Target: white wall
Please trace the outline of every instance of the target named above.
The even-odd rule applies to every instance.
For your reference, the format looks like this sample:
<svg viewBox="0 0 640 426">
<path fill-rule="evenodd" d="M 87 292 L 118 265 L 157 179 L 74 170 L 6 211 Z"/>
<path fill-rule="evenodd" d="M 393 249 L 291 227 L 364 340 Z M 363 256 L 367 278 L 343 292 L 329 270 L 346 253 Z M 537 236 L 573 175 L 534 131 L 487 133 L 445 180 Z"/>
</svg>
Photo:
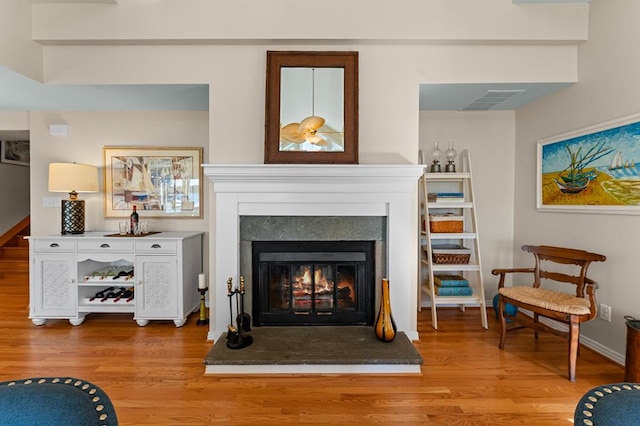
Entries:
<svg viewBox="0 0 640 426">
<path fill-rule="evenodd" d="M 79 198 L 85 199 L 85 230 L 90 231 L 118 231 L 117 218 L 104 218 L 103 202 L 104 176 L 102 146 L 136 146 L 165 147 L 182 146 L 203 147 L 205 160 L 208 155 L 208 115 L 207 111 L 197 112 L 174 111 L 156 112 L 75 112 L 60 111 L 56 112 L 30 112 L 31 143 L 31 235 L 52 235 L 60 232 L 61 226 L 60 208 L 42 208 L 42 199 L 46 196 L 68 198 L 66 194 L 48 193 L 48 165 L 52 162 L 76 162 L 99 166 L 100 180 L 100 193 L 79 194 Z M 208 231 L 210 212 L 205 204 L 203 219 L 169 219 L 149 218 L 151 230 L 176 231 Z M 68 124 L 69 136 L 50 136 L 49 124 Z M 139 211 L 141 218 L 146 214 Z"/>
<path fill-rule="evenodd" d="M 422 45 L 416 46 L 368 45 L 328 45 L 300 46 L 296 45 L 206 46 L 49 46 L 45 48 L 46 80 L 53 84 L 122 84 L 205 83 L 210 85 L 210 161 L 216 163 L 262 163 L 264 158 L 264 107 L 266 50 L 357 50 L 359 54 L 359 142 L 361 163 L 415 163 L 418 147 L 418 98 L 420 83 L 475 82 L 479 81 L 514 82 L 571 82 L 577 79 L 576 46 L 526 46 Z"/>
<path fill-rule="evenodd" d="M 548 137 L 640 112 L 640 58 L 637 47 L 640 34 L 637 18 L 640 14 L 640 2 L 632 0 L 591 0 L 590 32 L 589 41 L 579 47 L 580 82 L 572 87 L 518 111 L 517 118 L 515 225 L 514 251 L 524 244 L 551 244 L 585 249 L 607 255 L 607 262 L 590 266 L 590 276 L 601 284 L 597 294 L 599 302 L 612 306 L 613 322 L 608 323 L 598 319 L 585 324 L 582 329 L 584 336 L 613 351 L 612 356 L 620 359 L 625 352 L 625 339 L 626 331 L 623 315 L 640 316 L 640 283 L 637 266 L 640 249 L 640 215 L 579 214 L 536 212 L 536 146 L 539 139 Z M 520 263 L 531 264 L 531 260 L 520 254 L 516 257 Z"/>
<path fill-rule="evenodd" d="M 2 0 L 0 3 L 0 17 L 2 17 L 2 25 L 0 25 L 0 60 L 0 66 L 6 67 L 33 79 L 41 81 L 43 73 L 42 62 L 42 46 L 31 39 L 31 1 L 19 0 Z"/>
<path fill-rule="evenodd" d="M 490 272 L 493 268 L 510 266 L 513 260 L 512 255 L 514 220 L 514 169 L 513 160 L 515 153 L 515 111 L 466 112 L 446 111 L 420 111 L 420 147 L 423 151 L 426 164 L 431 162 L 430 152 L 437 140 L 443 153 L 448 147 L 448 142 L 453 140 L 456 151 L 468 150 L 470 155 L 478 224 L 480 250 L 485 291 L 485 298 L 490 302 L 497 291 L 497 282 Z"/>
<path fill-rule="evenodd" d="M 33 39 L 53 42 L 73 42 L 81 40 L 114 41 L 142 40 L 159 42 L 178 40 L 183 43 L 206 40 L 241 41 L 253 40 L 258 42 L 292 40 L 439 40 L 484 40 L 493 41 L 516 40 L 563 40 L 572 42 L 585 39 L 589 5 L 585 3 L 562 4 L 514 5 L 511 0 L 404 0 L 400 2 L 389 2 L 385 0 L 324 0 L 321 7 L 312 2 L 293 2 L 289 0 L 271 0 L 263 2 L 214 0 L 156 0 L 152 1 L 118 0 L 116 5 L 88 4 L 37 4 L 33 6 Z M 314 25 L 305 25 L 311 19 Z"/>
</svg>

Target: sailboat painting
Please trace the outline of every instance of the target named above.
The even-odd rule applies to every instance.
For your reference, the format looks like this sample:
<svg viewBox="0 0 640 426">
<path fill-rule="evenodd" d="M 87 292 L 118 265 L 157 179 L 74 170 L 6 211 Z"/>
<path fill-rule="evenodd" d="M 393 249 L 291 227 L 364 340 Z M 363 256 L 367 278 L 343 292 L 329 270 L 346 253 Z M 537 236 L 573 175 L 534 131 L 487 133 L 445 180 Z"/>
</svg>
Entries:
<svg viewBox="0 0 640 426">
<path fill-rule="evenodd" d="M 539 141 L 538 152 L 537 207 L 539 211 L 580 212 L 632 214 L 640 214 L 640 115 L 634 115 Z"/>
</svg>

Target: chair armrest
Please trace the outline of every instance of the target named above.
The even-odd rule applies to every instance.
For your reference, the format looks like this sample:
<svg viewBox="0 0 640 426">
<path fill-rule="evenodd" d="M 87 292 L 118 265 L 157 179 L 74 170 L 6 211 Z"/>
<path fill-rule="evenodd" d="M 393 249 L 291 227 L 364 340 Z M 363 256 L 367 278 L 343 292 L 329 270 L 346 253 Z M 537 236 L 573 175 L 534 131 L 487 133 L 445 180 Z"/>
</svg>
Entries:
<svg viewBox="0 0 640 426">
<path fill-rule="evenodd" d="M 501 269 L 497 268 L 492 270 L 492 274 L 495 275 L 510 273 L 531 273 L 535 272 L 535 268 L 517 268 Z"/>
<path fill-rule="evenodd" d="M 510 268 L 502 269 L 498 268 L 491 271 L 492 275 L 499 275 L 499 279 L 498 288 L 503 288 L 506 274 L 511 273 L 535 273 L 535 268 Z"/>
<path fill-rule="evenodd" d="M 597 309 L 597 304 L 595 294 L 597 288 L 598 290 L 598 283 L 586 277 L 585 278 L 585 284 L 586 282 L 585 290 L 587 294 L 589 300 L 591 313 L 588 319 L 594 319 L 597 315 L 598 310 Z"/>
<path fill-rule="evenodd" d="M 589 277 L 585 277 L 586 289 L 586 290 L 588 294 L 592 294 L 599 288 L 599 284 L 593 280 L 588 278 Z"/>
</svg>

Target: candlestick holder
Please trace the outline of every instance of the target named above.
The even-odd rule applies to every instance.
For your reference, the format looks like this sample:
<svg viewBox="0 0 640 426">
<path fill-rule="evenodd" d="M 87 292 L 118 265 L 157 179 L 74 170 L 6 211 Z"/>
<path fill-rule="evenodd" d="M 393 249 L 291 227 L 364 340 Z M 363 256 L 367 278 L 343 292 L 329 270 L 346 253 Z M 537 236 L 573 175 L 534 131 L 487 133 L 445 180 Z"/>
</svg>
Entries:
<svg viewBox="0 0 640 426">
<path fill-rule="evenodd" d="M 209 320 L 207 316 L 205 300 L 205 295 L 208 289 L 208 287 L 204 287 L 206 288 L 199 288 L 198 290 L 200 294 L 200 303 L 199 318 L 196 322 L 197 326 L 201 326 L 209 324 Z"/>
</svg>

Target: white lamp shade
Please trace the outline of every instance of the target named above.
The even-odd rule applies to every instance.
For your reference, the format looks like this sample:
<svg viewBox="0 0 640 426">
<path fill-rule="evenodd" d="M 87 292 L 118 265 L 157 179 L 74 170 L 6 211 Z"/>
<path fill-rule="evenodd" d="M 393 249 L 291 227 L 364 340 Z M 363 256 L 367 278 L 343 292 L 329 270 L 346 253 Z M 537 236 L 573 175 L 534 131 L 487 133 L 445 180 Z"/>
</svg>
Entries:
<svg viewBox="0 0 640 426">
<path fill-rule="evenodd" d="M 48 188 L 49 192 L 68 192 L 66 193 L 76 192 L 80 193 L 85 192 L 98 192 L 99 187 L 98 182 L 98 170 L 96 166 L 76 163 L 49 163 L 49 169 Z"/>
</svg>

